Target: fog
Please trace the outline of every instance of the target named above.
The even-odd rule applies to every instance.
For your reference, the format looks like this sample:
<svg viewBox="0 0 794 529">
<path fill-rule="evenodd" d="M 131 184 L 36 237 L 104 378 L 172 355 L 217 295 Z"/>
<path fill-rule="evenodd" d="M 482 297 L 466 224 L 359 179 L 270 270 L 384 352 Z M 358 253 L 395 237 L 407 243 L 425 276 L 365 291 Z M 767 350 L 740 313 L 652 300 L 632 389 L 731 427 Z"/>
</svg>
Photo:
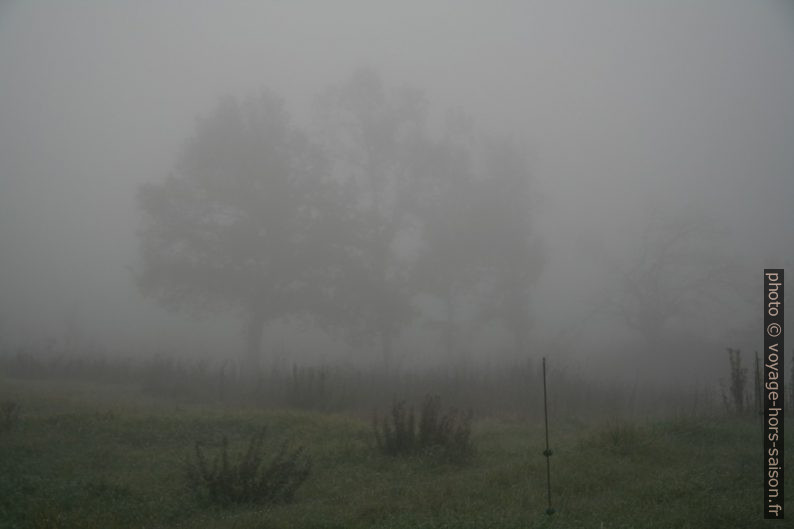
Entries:
<svg viewBox="0 0 794 529">
<path fill-rule="evenodd" d="M 309 146 L 298 154 L 310 174 L 337 185 L 349 212 L 376 212 L 375 190 L 352 182 L 375 178 L 357 166 L 347 129 L 321 115 L 351 110 L 343 90 L 379 85 L 390 98 L 412 89 L 428 115 L 424 133 L 414 131 L 407 117 L 404 142 L 415 156 L 451 145 L 471 157 L 474 186 L 456 203 L 460 185 L 442 181 L 432 196 L 424 187 L 410 212 L 397 218 L 393 201 L 408 178 L 387 173 L 380 205 L 394 236 L 366 243 L 385 248 L 386 257 L 357 253 L 377 278 L 399 264 L 405 283 L 324 284 L 334 303 L 307 319 L 287 312 L 266 321 L 260 346 L 262 363 L 380 365 L 383 355 L 378 333 L 391 335 L 389 363 L 393 369 L 457 364 L 488 365 L 542 357 L 594 373 L 656 376 L 665 381 L 726 376 L 726 348 L 760 349 L 762 270 L 794 265 L 794 11 L 782 2 L 498 2 L 431 1 L 415 2 L 137 2 L 6 2 L 0 5 L 0 347 L 8 353 L 31 345 L 136 357 L 162 353 L 191 357 L 239 359 L 246 349 L 246 316 L 224 306 L 207 311 L 169 310 L 156 289 L 139 287 L 148 270 L 142 239 L 148 224 L 167 217 L 169 209 L 145 208 L 145 191 L 165 191 L 168 175 L 196 174 L 228 155 L 211 147 L 233 137 L 205 132 L 230 100 L 244 116 L 265 92 L 282 98 L 293 129 L 302 131 Z M 472 236 L 471 254 L 449 253 L 426 237 L 430 226 L 470 226 L 460 237 Z M 413 314 L 402 323 L 374 324 L 365 298 L 390 306 L 397 295 Z M 518 195 L 488 180 L 503 169 L 526 178 Z M 450 116 L 465 116 L 464 139 L 444 140 Z M 462 278 L 450 282 L 455 304 L 447 323 L 442 290 L 454 269 Z M 481 292 L 500 282 L 509 268 L 516 283 L 496 297 Z M 427 248 L 437 249 L 422 282 L 413 274 Z M 505 310 L 518 291 L 527 293 L 527 313 Z M 527 230 L 499 224 L 504 210 Z M 524 244 L 513 260 L 489 259 Z M 264 222 L 280 224 L 274 203 Z M 323 246 L 341 235 L 336 231 L 317 238 Z M 481 296 L 502 301 L 489 313 Z M 263 138 L 281 142 L 265 121 Z M 192 174 L 187 168 L 199 154 L 206 158 Z M 420 172 L 418 158 L 408 157 L 405 166 Z M 441 174 L 424 166 L 424 183 Z M 310 163 L 314 147 L 328 160 Z M 355 259 L 340 274 L 354 276 Z"/>
</svg>

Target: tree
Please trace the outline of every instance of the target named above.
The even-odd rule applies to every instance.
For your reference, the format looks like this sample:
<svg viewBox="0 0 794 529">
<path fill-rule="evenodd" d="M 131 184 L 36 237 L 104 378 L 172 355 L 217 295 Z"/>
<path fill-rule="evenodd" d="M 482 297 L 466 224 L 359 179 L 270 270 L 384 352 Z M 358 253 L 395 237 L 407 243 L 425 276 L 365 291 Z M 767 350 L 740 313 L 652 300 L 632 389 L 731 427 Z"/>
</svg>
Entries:
<svg viewBox="0 0 794 529">
<path fill-rule="evenodd" d="M 318 119 L 328 152 L 332 154 L 335 175 L 354 190 L 355 202 L 353 209 L 363 227 L 357 240 L 357 257 L 343 289 L 349 318 L 345 328 L 358 330 L 357 337 L 379 341 L 384 364 L 388 368 L 393 361 L 393 343 L 402 329 L 412 318 L 410 274 L 411 259 L 398 249 L 399 242 L 412 228 L 412 214 L 419 182 L 417 167 L 426 143 L 423 99 L 415 90 L 398 91 L 385 88 L 378 74 L 368 69 L 360 69 L 340 85 L 329 88 L 318 100 L 316 107 Z"/>
<path fill-rule="evenodd" d="M 461 311 L 457 307 L 466 307 L 476 314 L 471 320 L 484 323 L 497 319 L 513 337 L 516 352 L 526 354 L 530 321 L 530 294 L 542 268 L 541 249 L 533 230 L 531 214 L 531 177 L 526 160 L 515 144 L 505 139 L 479 141 L 474 136 L 468 119 L 458 112 L 441 140 L 433 144 L 432 156 L 426 173 L 420 212 L 423 246 L 414 273 L 423 292 L 431 294 L 441 300 L 445 310 L 445 318 L 436 325 L 443 329 L 448 355 L 457 347 L 457 333 Z"/>
<path fill-rule="evenodd" d="M 669 344 L 673 326 L 686 327 L 687 322 L 701 319 L 720 305 L 728 305 L 736 291 L 734 267 L 721 253 L 717 245 L 717 232 L 703 217 L 681 214 L 677 218 L 647 223 L 633 258 L 624 267 L 612 265 L 618 276 L 617 287 L 609 301 L 610 310 L 620 316 L 628 327 L 640 335 L 653 357 Z"/>
<path fill-rule="evenodd" d="M 138 201 L 144 216 L 144 226 L 140 233 L 142 266 L 137 277 L 140 290 L 172 309 L 200 311 L 218 307 L 234 309 L 243 320 L 246 349 L 242 364 L 253 373 L 258 369 L 261 341 L 266 323 L 293 315 L 303 315 L 328 306 L 331 278 L 340 267 L 344 250 L 334 237 L 344 233 L 345 213 L 339 187 L 324 179 L 328 168 L 321 151 L 291 125 L 283 103 L 273 94 L 265 91 L 258 97 L 241 102 L 231 97 L 224 98 L 210 116 L 198 122 L 195 136 L 186 144 L 174 173 L 162 182 L 144 184 L 139 190 Z"/>
<path fill-rule="evenodd" d="M 475 293 L 481 273 L 478 260 L 477 233 L 470 213 L 476 207 L 480 190 L 474 174 L 471 157 L 472 135 L 468 117 L 460 113 L 448 113 L 442 138 L 429 146 L 423 159 L 423 187 L 415 208 L 421 235 L 421 247 L 410 279 L 417 290 L 439 300 L 443 309 L 441 317 L 431 316 L 427 325 L 441 331 L 448 359 L 453 358 L 459 346 L 458 333 L 462 316 L 460 308 L 470 301 L 469 296 Z"/>
</svg>

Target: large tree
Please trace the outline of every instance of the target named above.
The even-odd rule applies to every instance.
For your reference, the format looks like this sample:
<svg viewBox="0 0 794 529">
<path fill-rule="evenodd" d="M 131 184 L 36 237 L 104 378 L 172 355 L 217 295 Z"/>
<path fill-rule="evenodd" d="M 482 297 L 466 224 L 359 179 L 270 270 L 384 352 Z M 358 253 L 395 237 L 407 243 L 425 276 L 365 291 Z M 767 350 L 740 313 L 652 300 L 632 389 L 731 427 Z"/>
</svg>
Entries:
<svg viewBox="0 0 794 529">
<path fill-rule="evenodd" d="M 532 221 L 531 192 L 531 177 L 526 159 L 515 143 L 506 139 L 480 138 L 473 134 L 469 120 L 458 112 L 442 138 L 434 143 L 424 174 L 423 197 L 419 202 L 423 246 L 414 273 L 421 290 L 436 297 L 443 306 L 443 318 L 433 323 L 443 331 L 448 355 L 459 347 L 457 333 L 464 314 L 468 313 L 471 322 L 487 323 L 496 319 L 511 336 L 517 354 L 527 354 L 531 293 L 542 267 L 542 253 Z"/>
<path fill-rule="evenodd" d="M 481 184 L 477 182 L 471 160 L 472 135 L 468 118 L 460 113 L 448 113 L 442 137 L 430 145 L 422 159 L 423 177 L 422 191 L 414 207 L 419 221 L 421 247 L 410 278 L 419 291 L 439 301 L 441 310 L 428 311 L 426 325 L 441 332 L 448 359 L 460 354 L 459 331 L 463 317 L 463 308 L 475 294 L 481 274 L 476 226 L 472 224 L 476 219 L 470 215 L 478 202 Z"/>
<path fill-rule="evenodd" d="M 171 308 L 199 311 L 219 306 L 236 310 L 243 321 L 246 346 L 243 365 L 254 373 L 258 368 L 262 335 L 266 324 L 277 319 L 314 312 L 331 304 L 327 299 L 333 293 L 332 278 L 341 268 L 344 251 L 338 242 L 347 219 L 340 187 L 326 180 L 327 166 L 321 152 L 291 125 L 281 100 L 271 93 L 263 92 L 260 96 L 242 102 L 230 97 L 223 99 L 211 115 L 199 121 L 194 137 L 185 146 L 174 173 L 163 181 L 145 184 L 139 190 L 139 204 L 144 216 L 144 225 L 140 233 L 142 265 L 137 278 L 141 290 Z"/>
<path fill-rule="evenodd" d="M 411 321 L 413 315 L 410 276 L 411 258 L 401 251 L 400 242 L 407 239 L 414 228 L 412 210 L 416 200 L 419 180 L 417 169 L 426 140 L 424 102 L 419 93 L 412 89 L 396 90 L 385 87 L 378 73 L 368 69 L 360 69 L 342 83 L 326 90 L 317 100 L 317 119 L 327 151 L 332 155 L 335 176 L 352 190 L 355 197 L 353 209 L 363 228 L 357 240 L 357 257 L 343 289 L 349 318 L 345 325 L 348 330 L 355 329 L 358 337 L 379 342 L 384 365 L 388 368 L 393 361 L 393 344 L 403 327 Z"/>
</svg>

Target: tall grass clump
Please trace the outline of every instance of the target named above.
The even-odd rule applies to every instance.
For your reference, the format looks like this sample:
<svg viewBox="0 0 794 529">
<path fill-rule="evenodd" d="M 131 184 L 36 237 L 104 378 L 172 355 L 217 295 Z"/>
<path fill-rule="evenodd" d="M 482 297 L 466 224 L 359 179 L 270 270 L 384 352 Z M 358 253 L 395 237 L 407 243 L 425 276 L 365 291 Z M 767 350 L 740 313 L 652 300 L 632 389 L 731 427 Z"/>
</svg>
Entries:
<svg viewBox="0 0 794 529">
<path fill-rule="evenodd" d="M 186 462 L 186 473 L 189 486 L 200 496 L 206 497 L 212 503 L 224 505 L 238 503 L 256 503 L 261 504 L 288 503 L 293 500 L 295 492 L 308 477 L 311 469 L 311 461 L 304 453 L 303 446 L 290 452 L 286 442 L 282 444 L 278 452 L 268 463 L 264 464 L 264 450 L 265 428 L 251 438 L 247 449 L 235 463 L 230 461 L 227 436 L 223 437 L 220 449 L 211 462 L 205 453 L 200 442 L 196 442 L 194 449 L 194 457 Z"/>
<path fill-rule="evenodd" d="M 376 415 L 373 421 L 373 425 L 377 448 L 384 454 L 392 456 L 415 454 L 429 454 L 439 456 L 447 460 L 461 462 L 470 458 L 474 452 L 471 436 L 472 411 L 462 413 L 453 408 L 443 414 L 439 395 L 428 395 L 423 400 L 418 421 L 416 419 L 413 407 L 408 408 L 404 401 L 396 403 L 392 406 L 391 413 L 380 421 Z"/>
</svg>

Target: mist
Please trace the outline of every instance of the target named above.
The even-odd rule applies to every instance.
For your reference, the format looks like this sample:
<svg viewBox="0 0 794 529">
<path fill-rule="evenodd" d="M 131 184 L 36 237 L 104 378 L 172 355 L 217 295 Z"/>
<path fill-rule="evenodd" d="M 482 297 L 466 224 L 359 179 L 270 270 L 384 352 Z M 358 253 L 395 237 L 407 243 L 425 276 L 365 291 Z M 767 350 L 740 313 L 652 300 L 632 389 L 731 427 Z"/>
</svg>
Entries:
<svg viewBox="0 0 794 529">
<path fill-rule="evenodd" d="M 662 3 L 506 2 L 490 7 L 481 2 L 271 2 L 260 3 L 178 2 L 6 2 L 0 8 L 0 345 L 5 353 L 49 343 L 75 355 L 89 349 L 111 356 L 143 358 L 159 353 L 236 362 L 246 348 L 245 320 L 236 309 L 174 310 L 139 285 L 147 265 L 142 245 L 152 210 L 142 206 L 142 189 L 162 190 L 170 175 L 190 174 L 191 152 L 227 101 L 244 115 L 264 92 L 281 101 L 290 126 L 311 145 L 298 155 L 309 161 L 314 147 L 328 158 L 307 172 L 339 186 L 348 211 L 367 212 L 375 201 L 356 181 L 355 163 L 338 150 L 352 143 L 344 129 L 321 119 L 323 100 L 332 111 L 345 110 L 344 87 L 380 85 L 389 104 L 399 109 L 399 94 L 412 93 L 424 113 L 423 129 L 405 117 L 403 146 L 424 140 L 404 164 L 417 172 L 421 153 L 458 149 L 471 159 L 472 187 L 465 200 L 420 208 L 430 191 L 422 191 L 402 220 L 393 220 L 395 235 L 378 243 L 389 256 L 371 270 L 415 266 L 428 247 L 427 226 L 471 224 L 462 236 L 486 233 L 485 256 L 518 247 L 496 220 L 510 194 L 489 180 L 514 159 L 524 163 L 525 207 L 513 208 L 527 227 L 515 240 L 527 245 L 526 261 L 513 261 L 523 279 L 499 295 L 527 290 L 526 314 L 478 316 L 499 264 L 471 255 L 439 252 L 424 284 L 414 279 L 377 299 L 400 299 L 413 314 L 388 329 L 391 369 L 501 365 L 548 356 L 552 361 L 599 376 L 651 377 L 661 384 L 725 377 L 727 348 L 761 349 L 761 272 L 794 265 L 794 12 L 784 3 L 712 2 Z M 272 317 L 257 348 L 261 363 L 382 365 L 381 341 L 348 339 L 373 314 L 363 300 L 376 289 L 358 285 L 363 297 L 343 297 L 351 288 L 330 286 L 345 302 L 307 318 Z M 457 298 L 446 332 L 443 300 L 437 292 L 451 271 L 476 268 L 449 287 Z M 384 201 L 394 200 L 405 181 L 388 174 Z M 461 116 L 465 139 L 451 139 L 450 116 Z M 463 188 L 439 183 L 439 197 L 448 199 Z M 340 231 L 318 237 L 324 245 Z M 428 179 L 443 174 L 423 167 Z"/>
</svg>

